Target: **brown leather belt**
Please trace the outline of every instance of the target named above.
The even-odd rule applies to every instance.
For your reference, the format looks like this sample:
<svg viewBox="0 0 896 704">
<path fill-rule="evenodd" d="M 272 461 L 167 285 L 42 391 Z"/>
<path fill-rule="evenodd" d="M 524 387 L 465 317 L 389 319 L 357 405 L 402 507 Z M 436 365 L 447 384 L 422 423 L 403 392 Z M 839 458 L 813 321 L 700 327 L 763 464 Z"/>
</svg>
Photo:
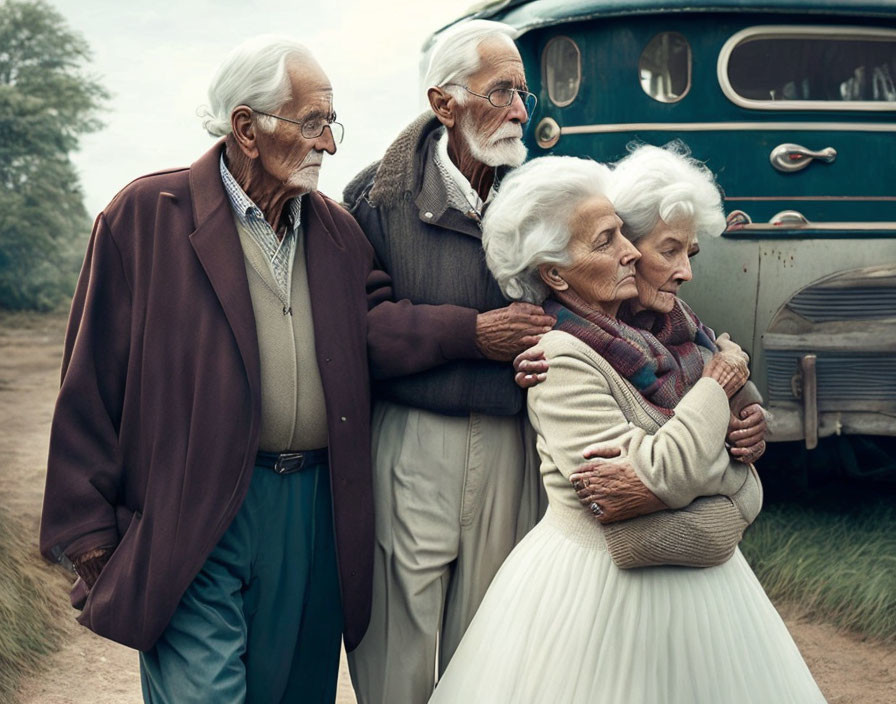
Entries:
<svg viewBox="0 0 896 704">
<path fill-rule="evenodd" d="M 265 467 L 281 475 L 291 474 L 328 461 L 328 447 L 306 451 L 278 453 L 259 451 L 256 457 L 255 466 Z"/>
</svg>

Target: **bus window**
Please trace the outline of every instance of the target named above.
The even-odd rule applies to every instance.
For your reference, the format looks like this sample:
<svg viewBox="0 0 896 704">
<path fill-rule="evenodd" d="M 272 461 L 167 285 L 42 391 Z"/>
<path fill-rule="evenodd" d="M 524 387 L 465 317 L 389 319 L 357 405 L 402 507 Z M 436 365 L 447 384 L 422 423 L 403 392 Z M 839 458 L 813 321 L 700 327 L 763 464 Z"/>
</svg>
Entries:
<svg viewBox="0 0 896 704">
<path fill-rule="evenodd" d="M 646 94 L 657 101 L 665 103 L 673 103 L 682 99 L 689 90 L 691 81 L 691 48 L 685 37 L 678 32 L 663 32 L 653 37 L 641 54 L 638 67 L 641 86 Z"/>
<path fill-rule="evenodd" d="M 729 99 L 741 106 L 759 109 L 781 109 L 786 107 L 816 109 L 840 109 L 893 110 L 896 106 L 896 31 L 841 27 L 799 27 L 771 26 L 750 28 L 740 32 L 727 42 L 720 55 L 719 74 L 722 87 Z"/>
<path fill-rule="evenodd" d="M 542 68 L 542 77 L 543 83 L 547 88 L 549 98 L 557 107 L 563 107 L 571 104 L 578 94 L 581 78 L 581 55 L 578 47 L 572 39 L 564 36 L 558 36 L 550 40 L 543 51 Z"/>
</svg>

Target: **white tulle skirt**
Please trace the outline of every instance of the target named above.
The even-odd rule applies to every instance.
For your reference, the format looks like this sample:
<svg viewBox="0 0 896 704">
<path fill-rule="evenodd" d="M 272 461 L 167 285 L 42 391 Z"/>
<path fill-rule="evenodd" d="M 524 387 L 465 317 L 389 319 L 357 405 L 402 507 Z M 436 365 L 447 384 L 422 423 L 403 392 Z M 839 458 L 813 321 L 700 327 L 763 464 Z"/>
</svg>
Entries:
<svg viewBox="0 0 896 704">
<path fill-rule="evenodd" d="M 706 569 L 659 567 L 625 571 L 617 568 L 607 552 L 600 529 L 585 513 L 549 512 L 521 542 L 502 566 L 432 697 L 431 704 L 576 703 L 624 704 L 805 704 L 825 701 L 785 626 L 739 550 L 725 565 Z"/>
</svg>

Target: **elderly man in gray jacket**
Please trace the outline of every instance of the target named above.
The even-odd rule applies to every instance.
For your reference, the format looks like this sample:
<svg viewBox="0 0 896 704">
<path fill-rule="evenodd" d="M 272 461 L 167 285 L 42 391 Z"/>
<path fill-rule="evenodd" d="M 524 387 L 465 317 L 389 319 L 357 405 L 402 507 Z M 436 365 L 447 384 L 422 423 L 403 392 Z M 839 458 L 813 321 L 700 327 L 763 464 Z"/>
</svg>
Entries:
<svg viewBox="0 0 896 704">
<path fill-rule="evenodd" d="M 425 83 L 431 110 L 407 127 L 387 150 L 382 160 L 359 174 L 346 190 L 345 200 L 373 245 L 382 272 L 369 280 L 368 348 L 375 387 L 373 434 L 376 541 L 372 617 L 368 633 L 349 659 L 360 702 L 415 704 L 429 699 L 435 677 L 447 664 L 496 571 L 519 537 L 535 520 L 536 458 L 521 391 L 514 383 L 510 361 L 551 327 L 554 320 L 536 305 L 507 302 L 484 263 L 479 222 L 503 172 L 524 162 L 527 151 L 521 139 L 536 98 L 527 91 L 524 69 L 509 26 L 477 19 L 450 30 L 436 43 Z"/>
</svg>

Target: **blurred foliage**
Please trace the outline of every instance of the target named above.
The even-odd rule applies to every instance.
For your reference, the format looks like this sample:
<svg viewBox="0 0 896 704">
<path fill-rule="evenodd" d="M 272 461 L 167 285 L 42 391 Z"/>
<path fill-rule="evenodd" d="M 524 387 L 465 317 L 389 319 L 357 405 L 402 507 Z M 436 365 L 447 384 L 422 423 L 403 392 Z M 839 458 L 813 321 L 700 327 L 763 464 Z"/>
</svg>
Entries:
<svg viewBox="0 0 896 704">
<path fill-rule="evenodd" d="M 69 154 L 78 148 L 79 136 L 97 130 L 101 125 L 96 115 L 108 94 L 96 80 L 84 71 L 91 55 L 85 39 L 67 27 L 64 18 L 43 0 L 3 0 L 0 4 L 0 308 L 49 310 L 72 294 L 90 225 L 76 171 Z"/>
</svg>

